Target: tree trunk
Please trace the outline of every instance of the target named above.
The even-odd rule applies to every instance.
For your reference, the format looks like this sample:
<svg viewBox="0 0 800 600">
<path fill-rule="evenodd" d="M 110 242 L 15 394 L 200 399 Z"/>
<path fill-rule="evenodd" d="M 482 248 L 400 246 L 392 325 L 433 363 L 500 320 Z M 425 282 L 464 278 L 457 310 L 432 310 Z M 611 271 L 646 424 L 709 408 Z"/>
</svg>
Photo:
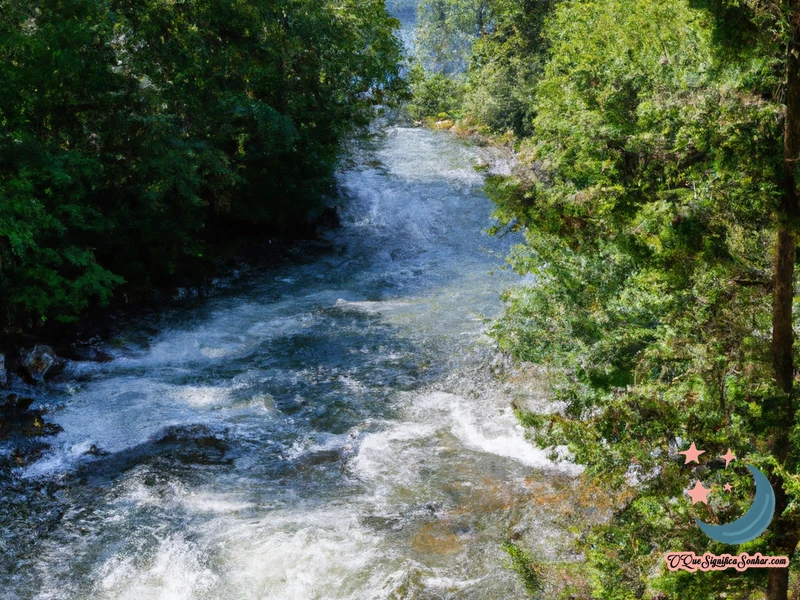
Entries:
<svg viewBox="0 0 800 600">
<path fill-rule="evenodd" d="M 773 302 L 773 324 L 772 351 L 773 369 L 776 382 L 785 394 L 779 421 L 783 425 L 776 434 L 774 444 L 775 455 L 781 463 L 785 463 L 790 451 L 789 432 L 795 421 L 793 405 L 793 387 L 794 373 L 793 350 L 794 334 L 793 325 L 794 269 L 797 245 L 795 226 L 798 210 L 797 185 L 795 175 L 796 163 L 800 154 L 800 50 L 800 0 L 791 0 L 789 17 L 791 30 L 787 53 L 786 109 L 784 139 L 784 168 L 783 201 L 778 217 L 778 231 L 775 262 L 775 282 Z M 782 480 L 776 477 L 773 482 L 776 493 L 776 517 L 772 526 L 774 538 L 773 548 L 791 556 L 797 544 L 796 524 L 786 522 L 782 514 L 788 504 Z M 770 569 L 768 576 L 767 600 L 788 600 L 789 569 Z"/>
<path fill-rule="evenodd" d="M 788 598 L 789 581 L 788 574 L 788 568 L 782 569 L 770 569 L 768 575 L 768 586 L 766 600 L 787 600 Z"/>
<path fill-rule="evenodd" d="M 796 242 L 791 220 L 785 215 L 781 215 L 777 240 L 775 267 L 775 282 L 773 304 L 773 323 L 772 354 L 774 375 L 778 386 L 790 397 L 793 389 L 793 321 L 792 316 L 794 289 L 793 285 Z M 779 442 L 777 449 L 780 455 L 784 453 L 783 442 Z M 786 401 L 784 409 L 789 408 L 790 401 Z"/>
<path fill-rule="evenodd" d="M 793 388 L 793 357 L 792 353 L 793 339 L 792 307 L 794 292 L 794 267 L 796 256 L 795 222 L 797 214 L 797 184 L 795 178 L 796 163 L 800 154 L 800 63 L 800 0 L 792 0 L 791 16 L 792 30 L 787 55 L 786 112 L 785 117 L 783 202 L 778 216 L 779 229 L 776 249 L 772 352 L 774 374 L 779 387 L 790 396 Z"/>
<path fill-rule="evenodd" d="M 798 533 L 795 523 L 787 523 L 781 518 L 776 516 L 773 526 L 774 534 L 774 541 L 772 545 L 774 555 L 786 555 L 790 557 L 798 543 Z M 770 569 L 768 573 L 768 583 L 766 600 L 788 600 L 789 568 Z M 776 515 L 780 515 L 786 509 L 788 500 L 781 481 L 774 482 L 776 501 Z"/>
</svg>

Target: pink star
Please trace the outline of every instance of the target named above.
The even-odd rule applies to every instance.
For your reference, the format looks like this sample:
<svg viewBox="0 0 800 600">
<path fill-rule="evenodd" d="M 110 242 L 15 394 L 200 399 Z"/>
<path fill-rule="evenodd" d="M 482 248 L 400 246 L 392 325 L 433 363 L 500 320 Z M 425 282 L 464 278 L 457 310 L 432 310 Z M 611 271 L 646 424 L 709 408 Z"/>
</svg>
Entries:
<svg viewBox="0 0 800 600">
<path fill-rule="evenodd" d="M 731 462 L 737 458 L 732 452 L 729 448 L 726 454 L 721 456 L 721 458 L 725 459 L 726 463 L 726 468 L 729 466 L 730 462 Z"/>
<path fill-rule="evenodd" d="M 698 502 L 707 503 L 707 497 L 711 490 L 705 488 L 702 483 L 698 481 L 693 489 L 686 492 L 692 499 L 692 506 Z"/>
<path fill-rule="evenodd" d="M 731 492 L 733 488 L 732 488 L 731 484 L 727 483 L 726 483 L 724 487 L 724 488 L 727 492 Z"/>
<path fill-rule="evenodd" d="M 679 454 L 686 454 L 686 459 L 685 464 L 688 464 L 694 461 L 699 464 L 699 456 L 705 452 L 697 449 L 695 443 L 692 443 L 689 449 L 690 450 L 679 452 Z"/>
</svg>

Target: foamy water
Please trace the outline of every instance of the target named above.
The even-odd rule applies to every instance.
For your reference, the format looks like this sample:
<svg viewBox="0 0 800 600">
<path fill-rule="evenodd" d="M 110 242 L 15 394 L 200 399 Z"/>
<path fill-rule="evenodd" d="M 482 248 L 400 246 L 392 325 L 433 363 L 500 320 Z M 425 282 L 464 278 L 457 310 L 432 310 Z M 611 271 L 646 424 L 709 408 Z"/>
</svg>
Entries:
<svg viewBox="0 0 800 600">
<path fill-rule="evenodd" d="M 505 396 L 488 377 L 493 344 L 485 335 L 488 319 L 500 311 L 499 293 L 517 279 L 500 269 L 511 241 L 488 237 L 491 209 L 475 170 L 476 150 L 446 135 L 419 129 L 392 128 L 362 156 L 361 166 L 341 174 L 343 228 L 327 235 L 327 250 L 306 250 L 295 265 L 220 284 L 213 298 L 127 327 L 106 349 L 116 357 L 110 364 L 76 366 L 68 383 L 51 384 L 39 398 L 56 409 L 50 417 L 64 428 L 43 458 L 16 474 L 34 491 L 40 485 L 60 515 L 29 544 L 15 546 L 15 534 L 3 538 L 15 568 L 0 575 L 4 597 L 52 599 L 276 599 L 523 598 L 525 593 L 508 569 L 500 546 L 512 531 L 544 532 L 548 526 L 531 517 L 523 499 L 531 497 L 531 479 L 573 473 L 570 465 L 556 465 L 526 440 Z M 5 515 L 5 527 L 27 523 Z M 93 446 L 106 454 L 88 453 Z"/>
</svg>

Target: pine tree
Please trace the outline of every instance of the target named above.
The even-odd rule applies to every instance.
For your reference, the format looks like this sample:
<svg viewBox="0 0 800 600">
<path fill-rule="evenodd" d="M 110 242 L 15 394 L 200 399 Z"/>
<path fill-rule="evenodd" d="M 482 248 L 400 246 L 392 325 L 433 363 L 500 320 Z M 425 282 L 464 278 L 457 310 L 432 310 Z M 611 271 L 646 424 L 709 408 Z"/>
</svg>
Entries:
<svg viewBox="0 0 800 600">
<path fill-rule="evenodd" d="M 585 545 L 597 597 L 609 599 L 660 597 L 704 600 L 724 591 L 728 598 L 745 598 L 753 589 L 765 589 L 768 600 L 786 600 L 790 575 L 786 569 L 693 575 L 667 573 L 661 564 L 663 553 L 673 550 L 736 552 L 705 537 L 694 524 L 694 516 L 709 522 L 735 520 L 750 504 L 745 461 L 768 472 L 776 492 L 778 513 L 766 535 L 737 549 L 792 556 L 800 539 L 797 407 L 794 388 L 793 310 L 797 217 L 797 161 L 800 156 L 800 3 L 611 0 L 603 2 L 568 0 L 557 6 L 547 26 L 548 62 L 535 90 L 533 134 L 521 142 L 520 155 L 529 167 L 526 177 L 494 178 L 488 183 L 503 226 L 524 230 L 527 242 L 511 258 L 516 269 L 537 274 L 537 284 L 508 294 L 508 311 L 494 331 L 502 346 L 520 359 L 550 364 L 557 410 L 550 414 L 522 414 L 542 446 L 567 444 L 589 478 L 618 500 L 612 519 L 594 529 Z M 690 504 L 685 491 L 695 479 L 712 488 L 710 507 Z M 708 452 L 702 465 L 687 465 L 679 453 L 692 442 Z M 727 470 L 718 458 L 730 447 L 741 460 Z M 732 496 L 721 490 L 725 482 L 735 484 Z"/>
</svg>

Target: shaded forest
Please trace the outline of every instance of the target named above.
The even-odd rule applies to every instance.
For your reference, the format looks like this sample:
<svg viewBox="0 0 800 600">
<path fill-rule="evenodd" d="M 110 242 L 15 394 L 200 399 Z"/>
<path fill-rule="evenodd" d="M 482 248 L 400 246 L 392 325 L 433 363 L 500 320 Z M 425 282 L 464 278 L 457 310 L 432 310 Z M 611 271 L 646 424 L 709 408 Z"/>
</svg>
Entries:
<svg viewBox="0 0 800 600">
<path fill-rule="evenodd" d="M 4 328 L 36 326 L 47 321 L 71 321 L 115 298 L 146 296 L 152 288 L 187 284 L 208 272 L 216 247 L 244 236 L 290 236 L 302 229 L 329 193 L 343 138 L 371 120 L 375 106 L 391 101 L 403 87 L 397 70 L 401 52 L 394 31 L 398 23 L 387 14 L 383 0 L 259 2 L 130 2 L 79 0 L 70 3 L 0 1 L 0 288 L 0 317 Z"/>
</svg>

